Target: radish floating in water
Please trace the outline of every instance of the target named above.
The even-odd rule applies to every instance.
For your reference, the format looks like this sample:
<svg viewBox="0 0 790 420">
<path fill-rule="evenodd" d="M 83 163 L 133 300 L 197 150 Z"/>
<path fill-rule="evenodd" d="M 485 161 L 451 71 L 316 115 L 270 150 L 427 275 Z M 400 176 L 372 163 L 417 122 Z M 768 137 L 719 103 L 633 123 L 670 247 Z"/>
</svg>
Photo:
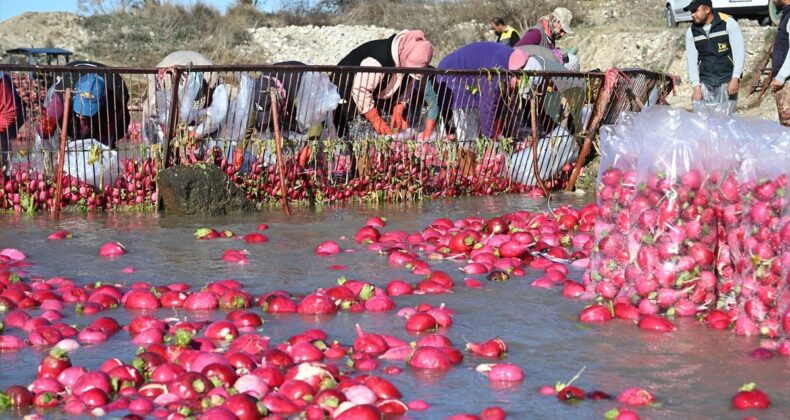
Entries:
<svg viewBox="0 0 790 420">
<path fill-rule="evenodd" d="M 268 242 L 268 237 L 262 234 L 258 233 L 248 233 L 250 234 L 246 234 L 243 238 L 245 242 L 250 243 L 263 243 Z"/>
<path fill-rule="evenodd" d="M 655 403 L 655 397 L 647 390 L 637 387 L 632 387 L 623 391 L 618 395 L 617 400 L 622 403 L 629 405 L 636 406 L 650 405 Z"/>
<path fill-rule="evenodd" d="M 502 357 L 507 351 L 507 347 L 504 341 L 499 338 L 494 339 L 479 343 L 468 343 L 465 348 L 474 354 L 482 357 L 495 358 Z"/>
<path fill-rule="evenodd" d="M 641 317 L 638 323 L 639 328 L 651 331 L 660 332 L 670 332 L 674 331 L 675 327 L 669 320 L 663 317 L 655 315 L 646 314 Z"/>
<path fill-rule="evenodd" d="M 749 383 L 740 388 L 739 392 L 732 397 L 732 407 L 739 410 L 758 409 L 765 409 L 770 406 L 770 402 L 769 398 L 762 390 L 758 389 L 754 383 Z"/>
<path fill-rule="evenodd" d="M 595 323 L 604 322 L 608 321 L 612 319 L 612 315 L 609 309 L 605 306 L 598 304 L 592 305 L 584 309 L 579 316 L 579 321 L 585 323 Z"/>
<path fill-rule="evenodd" d="M 10 248 L 6 248 L 0 251 L 0 256 L 6 257 L 12 261 L 21 261 L 27 258 L 25 254 L 17 249 Z"/>
<path fill-rule="evenodd" d="M 440 348 L 434 347 L 426 346 L 417 348 L 408 360 L 409 366 L 420 369 L 432 369 L 445 370 L 451 368 L 451 363 L 446 352 Z"/>
<path fill-rule="evenodd" d="M 71 233 L 65 230 L 60 230 L 62 231 L 58 231 L 51 234 L 46 238 L 49 240 L 62 240 L 69 239 L 73 236 L 72 235 Z"/>
<path fill-rule="evenodd" d="M 315 253 L 320 256 L 325 256 L 336 255 L 342 252 L 340 245 L 333 241 L 325 241 L 317 246 L 315 249 Z"/>
<path fill-rule="evenodd" d="M 228 263 L 245 264 L 249 263 L 248 254 L 246 250 L 228 249 L 230 250 L 225 251 L 222 256 L 222 260 Z"/>
<path fill-rule="evenodd" d="M 103 244 L 99 251 L 99 255 L 103 257 L 117 257 L 126 254 L 126 250 L 120 243 L 116 242 L 108 242 Z"/>
<path fill-rule="evenodd" d="M 480 365 L 475 369 L 479 372 L 487 373 L 490 380 L 496 382 L 518 382 L 523 381 L 524 377 L 523 371 L 518 365 L 504 363 L 506 364 L 486 364 Z"/>
</svg>

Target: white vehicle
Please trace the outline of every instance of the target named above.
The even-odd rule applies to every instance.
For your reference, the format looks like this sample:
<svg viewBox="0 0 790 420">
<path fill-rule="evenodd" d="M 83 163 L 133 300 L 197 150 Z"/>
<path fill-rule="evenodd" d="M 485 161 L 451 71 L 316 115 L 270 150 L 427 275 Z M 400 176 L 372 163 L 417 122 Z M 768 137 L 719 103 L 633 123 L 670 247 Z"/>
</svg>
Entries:
<svg viewBox="0 0 790 420">
<path fill-rule="evenodd" d="M 757 18 L 761 23 L 778 25 L 781 15 L 773 0 L 712 0 L 713 9 L 729 14 L 737 18 Z M 668 27 L 676 27 L 678 23 L 691 21 L 691 13 L 683 10 L 692 0 L 665 0 L 665 19 Z"/>
</svg>

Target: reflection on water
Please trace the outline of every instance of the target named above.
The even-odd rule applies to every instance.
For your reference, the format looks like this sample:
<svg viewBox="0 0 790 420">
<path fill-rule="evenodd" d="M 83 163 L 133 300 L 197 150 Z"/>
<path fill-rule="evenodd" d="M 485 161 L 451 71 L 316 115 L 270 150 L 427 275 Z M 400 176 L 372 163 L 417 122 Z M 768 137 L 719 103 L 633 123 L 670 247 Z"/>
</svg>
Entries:
<svg viewBox="0 0 790 420">
<path fill-rule="evenodd" d="M 571 407 L 537 393 L 540 386 L 568 380 L 584 366 L 588 367 L 576 384 L 587 390 L 601 390 L 614 395 L 630 386 L 642 386 L 654 392 L 663 406 L 639 410 L 644 418 L 740 418 L 745 414 L 731 411 L 729 399 L 742 384 L 754 381 L 771 396 L 773 409 L 759 413 L 760 418 L 782 418 L 790 406 L 790 360 L 782 358 L 760 361 L 747 356 L 758 344 L 756 339 L 739 338 L 699 326 L 692 320 L 682 320 L 677 331 L 667 335 L 642 332 L 623 320 L 589 328 L 575 322 L 583 304 L 563 299 L 559 292 L 533 288 L 528 285 L 539 274 L 530 272 L 527 277 L 494 284 L 481 277 L 484 289 L 464 289 L 458 262 L 428 262 L 452 275 L 459 286 L 452 294 L 436 296 L 409 296 L 395 299 L 398 306 L 444 303 L 457 312 L 454 325 L 447 333 L 456 347 L 500 336 L 508 344 L 507 362 L 521 365 L 527 377 L 523 383 L 504 387 L 492 383 L 474 367 L 491 361 L 468 355 L 462 365 L 447 372 L 423 372 L 407 368 L 400 375 L 387 377 L 404 392 L 405 400 L 424 399 L 432 405 L 431 410 L 411 415 L 415 418 L 440 418 L 459 412 L 480 412 L 485 406 L 500 405 L 514 418 L 601 418 L 605 411 L 619 404 L 612 401 L 587 401 Z M 48 216 L 0 216 L 0 247 L 16 247 L 28 253 L 31 275 L 70 277 L 84 284 L 98 280 L 128 283 L 143 281 L 154 283 L 186 282 L 196 287 L 225 277 L 239 280 L 256 296 L 275 290 L 286 290 L 297 295 L 334 284 L 339 276 L 368 280 L 381 285 L 394 278 L 415 282 L 420 279 L 409 272 L 390 268 L 385 257 L 367 251 L 348 240 L 370 215 L 387 217 L 389 229 L 417 232 L 437 217 L 489 216 L 517 210 L 546 210 L 546 201 L 513 196 L 450 199 L 384 206 L 297 208 L 290 218 L 275 210 L 250 215 L 202 218 L 183 218 L 131 213 L 84 215 L 64 214 L 59 225 Z M 324 328 L 331 337 L 349 345 L 354 342 L 356 322 L 369 332 L 390 333 L 408 341 L 415 339 L 403 330 L 404 320 L 391 314 L 339 314 L 332 317 L 266 316 L 262 331 L 276 343 L 308 328 Z M 136 349 L 122 332 L 100 347 L 84 347 L 72 355 L 74 364 L 97 369 L 99 362 L 113 356 L 130 361 Z M 36 366 L 44 353 L 29 350 L 0 355 L 0 388 L 13 383 L 29 383 L 34 377 L 34 370 L 8 370 L 6 366 Z M 247 244 L 237 239 L 197 241 L 192 236 L 197 228 L 204 226 L 233 230 L 239 237 L 254 230 L 259 223 L 270 224 L 268 244 Z M 313 247 L 326 239 L 338 240 L 342 247 L 360 250 L 326 258 L 315 257 Z M 114 261 L 96 256 L 103 241 L 121 241 L 130 253 Z M 219 257 L 229 248 L 248 249 L 251 263 L 245 266 L 227 265 Z M 590 196 L 562 195 L 552 198 L 551 207 L 563 204 L 584 205 L 590 201 Z M 68 241 L 45 241 L 47 234 L 65 228 L 75 235 Z M 157 315 L 200 320 L 208 315 L 162 310 Z M 65 322 L 83 327 L 93 319 L 77 316 L 67 307 Z M 122 310 L 110 314 L 128 323 L 130 316 Z M 346 270 L 330 271 L 328 267 L 337 264 L 347 266 Z M 135 267 L 135 274 L 123 274 L 124 267 Z M 578 281 L 582 273 L 571 271 Z"/>
</svg>

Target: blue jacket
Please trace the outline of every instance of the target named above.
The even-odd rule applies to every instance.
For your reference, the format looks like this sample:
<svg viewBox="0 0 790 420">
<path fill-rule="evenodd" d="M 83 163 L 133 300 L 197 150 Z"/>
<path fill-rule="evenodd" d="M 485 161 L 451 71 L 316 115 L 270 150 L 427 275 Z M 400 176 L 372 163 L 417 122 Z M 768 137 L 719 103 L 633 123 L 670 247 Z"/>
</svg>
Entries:
<svg viewBox="0 0 790 420">
<path fill-rule="evenodd" d="M 438 65 L 439 69 L 469 70 L 492 69 L 490 81 L 487 75 L 481 76 L 462 76 L 446 75 L 438 77 L 439 82 L 444 83 L 452 92 L 453 96 L 452 109 L 469 108 L 478 108 L 480 113 L 481 133 L 488 137 L 492 137 L 495 133 L 494 121 L 501 92 L 499 80 L 494 69 L 507 70 L 509 58 L 514 49 L 505 45 L 493 42 L 476 42 L 460 48 L 446 56 Z"/>
</svg>

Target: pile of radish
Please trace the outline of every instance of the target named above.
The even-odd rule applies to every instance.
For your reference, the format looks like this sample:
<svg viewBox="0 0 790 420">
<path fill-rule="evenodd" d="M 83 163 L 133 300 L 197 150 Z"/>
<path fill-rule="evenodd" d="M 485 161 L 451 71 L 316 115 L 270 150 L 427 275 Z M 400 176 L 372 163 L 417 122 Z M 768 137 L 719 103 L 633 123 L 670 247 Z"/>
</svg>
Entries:
<svg viewBox="0 0 790 420">
<path fill-rule="evenodd" d="M 185 283 L 84 283 L 61 277 L 46 278 L 27 275 L 25 268 L 31 264 L 24 252 L 10 248 L 0 251 L 0 351 L 46 351 L 32 383 L 9 387 L 0 393 L 0 409 L 22 410 L 56 408 L 73 415 L 124 415 L 131 419 L 150 415 L 159 418 L 280 418 L 299 414 L 309 419 L 375 419 L 431 409 L 418 395 L 405 396 L 385 378 L 408 369 L 438 371 L 456 368 L 467 356 L 491 362 L 476 366 L 491 387 L 514 387 L 527 380 L 522 367 L 508 362 L 509 344 L 499 336 L 459 345 L 446 336 L 460 314 L 443 305 L 398 306 L 399 296 L 448 293 L 459 287 L 453 275 L 430 267 L 427 260 L 453 260 L 464 274 L 463 287 L 481 288 L 480 277 L 492 283 L 522 279 L 528 270 L 542 273 L 531 285 L 539 289 L 557 289 L 566 298 L 585 298 L 585 286 L 572 276 L 587 266 L 593 246 L 597 206 L 591 205 L 579 210 L 563 206 L 547 212 L 519 211 L 489 218 L 437 219 L 420 232 L 387 230 L 385 219 L 372 216 L 353 236 L 352 240 L 392 266 L 422 276 L 420 281 L 393 280 L 381 286 L 362 280 L 342 278 L 301 296 L 281 289 L 253 296 L 240 282 L 230 279 L 211 282 L 199 290 Z M 354 342 L 341 342 L 320 328 L 311 328 L 278 343 L 262 333 L 263 314 L 298 314 L 320 320 L 343 311 L 352 314 L 368 312 L 389 313 L 402 319 L 402 332 L 366 331 L 358 325 Z M 638 408 L 655 404 L 660 397 L 643 388 L 628 388 L 617 395 L 598 390 L 587 391 L 573 385 L 574 380 L 541 388 L 539 392 L 566 404 L 609 400 L 617 404 L 606 416 L 619 419 L 638 418 Z M 108 359 L 96 371 L 73 365 L 68 355 L 84 346 L 100 346 L 121 333 L 122 341 L 139 348 L 137 356 L 128 360 Z M 195 241 L 215 240 L 245 241 L 247 246 L 267 246 L 264 223 L 254 232 L 238 236 L 228 230 L 206 227 L 197 230 Z M 768 408 L 769 396 L 750 384 L 733 396 L 733 408 Z M 210 321 L 155 317 L 157 308 L 191 314 L 223 311 L 220 318 Z M 123 259 L 130 250 L 118 242 L 106 242 L 95 251 L 100 258 Z M 583 312 L 582 321 L 612 319 L 611 308 L 595 304 Z M 452 418 L 503 419 L 508 413 L 493 405 L 476 414 L 460 414 Z M 642 327 L 661 331 L 662 317 L 636 312 L 633 318 Z M 339 243 L 327 241 L 315 247 L 316 259 L 344 252 Z M 220 258 L 231 264 L 250 258 L 244 249 L 228 249 Z M 112 315 L 122 307 L 133 316 L 127 325 L 120 324 Z M 50 241 L 68 241 L 73 237 L 67 230 L 49 234 Z M 66 322 L 69 312 L 91 317 L 91 322 Z"/>
<path fill-rule="evenodd" d="M 340 172 L 329 170 L 331 163 L 323 160 L 302 165 L 297 154 L 285 157 L 284 162 L 287 198 L 290 202 L 323 204 L 345 202 L 375 203 L 412 201 L 428 198 L 489 195 L 503 193 L 524 193 L 536 198 L 545 195 L 541 189 L 512 182 L 502 171 L 504 163 L 503 157 L 483 155 L 471 173 L 463 172 L 460 162 L 448 161 L 428 165 L 418 154 L 408 154 L 408 147 L 392 148 L 388 146 L 370 152 L 368 169 L 359 175 L 350 172 L 350 167 Z M 104 185 L 94 186 L 70 176 L 65 177 L 61 205 L 74 207 L 83 211 L 110 210 L 121 208 L 151 208 L 157 203 L 156 185 L 157 163 L 153 158 L 122 160 L 122 172 L 112 179 L 103 180 Z M 17 212 L 48 211 L 54 209 L 56 185 L 53 175 L 24 164 L 14 164 L 8 177 L 0 172 L 0 210 Z M 264 163 L 262 155 L 243 173 L 224 157 L 223 153 L 218 147 L 206 155 L 206 160 L 219 166 L 253 203 L 278 204 L 281 196 L 280 175 L 276 165 Z M 567 165 L 556 179 L 547 181 L 547 188 L 564 188 L 572 166 Z"/>
</svg>

